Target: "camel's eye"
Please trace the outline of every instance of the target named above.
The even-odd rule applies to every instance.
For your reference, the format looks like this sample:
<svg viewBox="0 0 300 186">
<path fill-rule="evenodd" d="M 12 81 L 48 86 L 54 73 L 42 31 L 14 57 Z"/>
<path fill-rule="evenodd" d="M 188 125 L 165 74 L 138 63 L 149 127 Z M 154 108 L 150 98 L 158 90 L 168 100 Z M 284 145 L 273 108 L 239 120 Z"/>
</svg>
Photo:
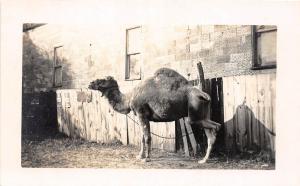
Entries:
<svg viewBox="0 0 300 186">
<path fill-rule="evenodd" d="M 95 84 L 103 84 L 104 80 L 100 79 L 98 79 Z"/>
</svg>

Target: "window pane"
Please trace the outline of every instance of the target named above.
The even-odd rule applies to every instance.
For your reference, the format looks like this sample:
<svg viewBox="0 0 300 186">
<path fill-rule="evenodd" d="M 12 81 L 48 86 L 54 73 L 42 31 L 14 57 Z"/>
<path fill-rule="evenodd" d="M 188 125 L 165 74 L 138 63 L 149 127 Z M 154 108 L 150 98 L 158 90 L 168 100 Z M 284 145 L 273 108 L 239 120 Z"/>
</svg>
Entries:
<svg viewBox="0 0 300 186">
<path fill-rule="evenodd" d="M 55 64 L 56 66 L 61 65 L 62 65 L 63 61 L 63 47 L 59 47 L 55 48 L 54 52 L 55 52 L 54 56 L 55 54 Z"/>
<path fill-rule="evenodd" d="M 140 27 L 136 28 L 127 30 L 128 43 L 127 44 L 128 46 L 127 50 L 127 54 L 139 53 L 141 50 L 141 28 Z"/>
<path fill-rule="evenodd" d="M 259 37 L 257 39 L 257 44 L 258 60 L 258 64 L 262 65 L 266 65 L 273 64 L 276 62 L 276 40 L 277 32 L 275 31 L 273 32 L 269 32 L 261 33 Z"/>
<path fill-rule="evenodd" d="M 62 84 L 62 67 L 61 66 L 59 67 L 55 67 L 55 70 L 54 75 L 55 73 L 54 81 L 54 85 L 57 86 L 61 86 Z"/>
<path fill-rule="evenodd" d="M 141 59 L 140 54 L 135 54 L 137 55 L 130 55 L 129 58 L 129 79 L 140 79 L 141 77 Z"/>
</svg>

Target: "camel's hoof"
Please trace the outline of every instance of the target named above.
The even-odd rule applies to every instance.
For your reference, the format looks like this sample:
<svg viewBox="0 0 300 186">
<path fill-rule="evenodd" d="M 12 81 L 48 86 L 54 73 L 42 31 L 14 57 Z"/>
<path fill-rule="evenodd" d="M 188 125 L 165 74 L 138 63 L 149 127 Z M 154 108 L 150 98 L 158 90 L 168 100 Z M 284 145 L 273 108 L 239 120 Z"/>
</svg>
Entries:
<svg viewBox="0 0 300 186">
<path fill-rule="evenodd" d="M 141 161 L 145 163 L 146 162 L 150 162 L 152 160 L 149 158 L 145 158 L 141 160 Z"/>
<path fill-rule="evenodd" d="M 199 164 L 203 164 L 206 163 L 207 160 L 205 159 L 200 160 L 198 162 Z"/>
<path fill-rule="evenodd" d="M 137 155 L 136 158 L 137 160 L 141 160 L 145 158 L 145 156 L 143 155 Z"/>
</svg>

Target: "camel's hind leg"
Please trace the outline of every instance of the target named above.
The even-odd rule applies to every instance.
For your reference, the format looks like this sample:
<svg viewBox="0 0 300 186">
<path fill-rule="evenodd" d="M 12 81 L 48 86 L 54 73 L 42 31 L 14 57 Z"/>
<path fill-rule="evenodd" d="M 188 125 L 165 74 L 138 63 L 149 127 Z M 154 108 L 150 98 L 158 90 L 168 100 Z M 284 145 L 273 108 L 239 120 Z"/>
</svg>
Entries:
<svg viewBox="0 0 300 186">
<path fill-rule="evenodd" d="M 205 128 L 204 131 L 205 129 L 205 133 L 207 137 L 207 143 L 208 145 L 205 157 L 203 159 L 198 161 L 198 163 L 200 163 L 201 164 L 206 162 L 209 157 L 211 150 L 216 139 L 216 130 L 214 129 L 209 129 Z"/>
</svg>

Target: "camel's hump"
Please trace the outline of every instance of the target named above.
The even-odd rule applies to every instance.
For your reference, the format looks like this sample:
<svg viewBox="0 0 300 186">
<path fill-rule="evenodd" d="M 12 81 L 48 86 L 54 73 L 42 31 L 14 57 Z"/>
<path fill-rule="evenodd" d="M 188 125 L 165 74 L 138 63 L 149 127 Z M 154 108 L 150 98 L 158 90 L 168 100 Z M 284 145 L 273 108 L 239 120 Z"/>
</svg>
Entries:
<svg viewBox="0 0 300 186">
<path fill-rule="evenodd" d="M 180 87 L 188 85 L 188 80 L 184 77 L 174 70 L 167 68 L 159 68 L 154 74 L 154 78 L 152 79 L 156 80 L 155 82 L 160 86 L 158 87 L 162 88 L 174 90 L 178 89 Z"/>
<path fill-rule="evenodd" d="M 167 68 L 161 68 L 157 70 L 154 74 L 155 77 L 161 76 L 165 76 L 167 78 L 176 78 L 176 79 L 181 81 L 184 82 L 188 83 L 188 80 L 182 76 L 182 75 L 175 71 L 175 70 Z"/>
</svg>

